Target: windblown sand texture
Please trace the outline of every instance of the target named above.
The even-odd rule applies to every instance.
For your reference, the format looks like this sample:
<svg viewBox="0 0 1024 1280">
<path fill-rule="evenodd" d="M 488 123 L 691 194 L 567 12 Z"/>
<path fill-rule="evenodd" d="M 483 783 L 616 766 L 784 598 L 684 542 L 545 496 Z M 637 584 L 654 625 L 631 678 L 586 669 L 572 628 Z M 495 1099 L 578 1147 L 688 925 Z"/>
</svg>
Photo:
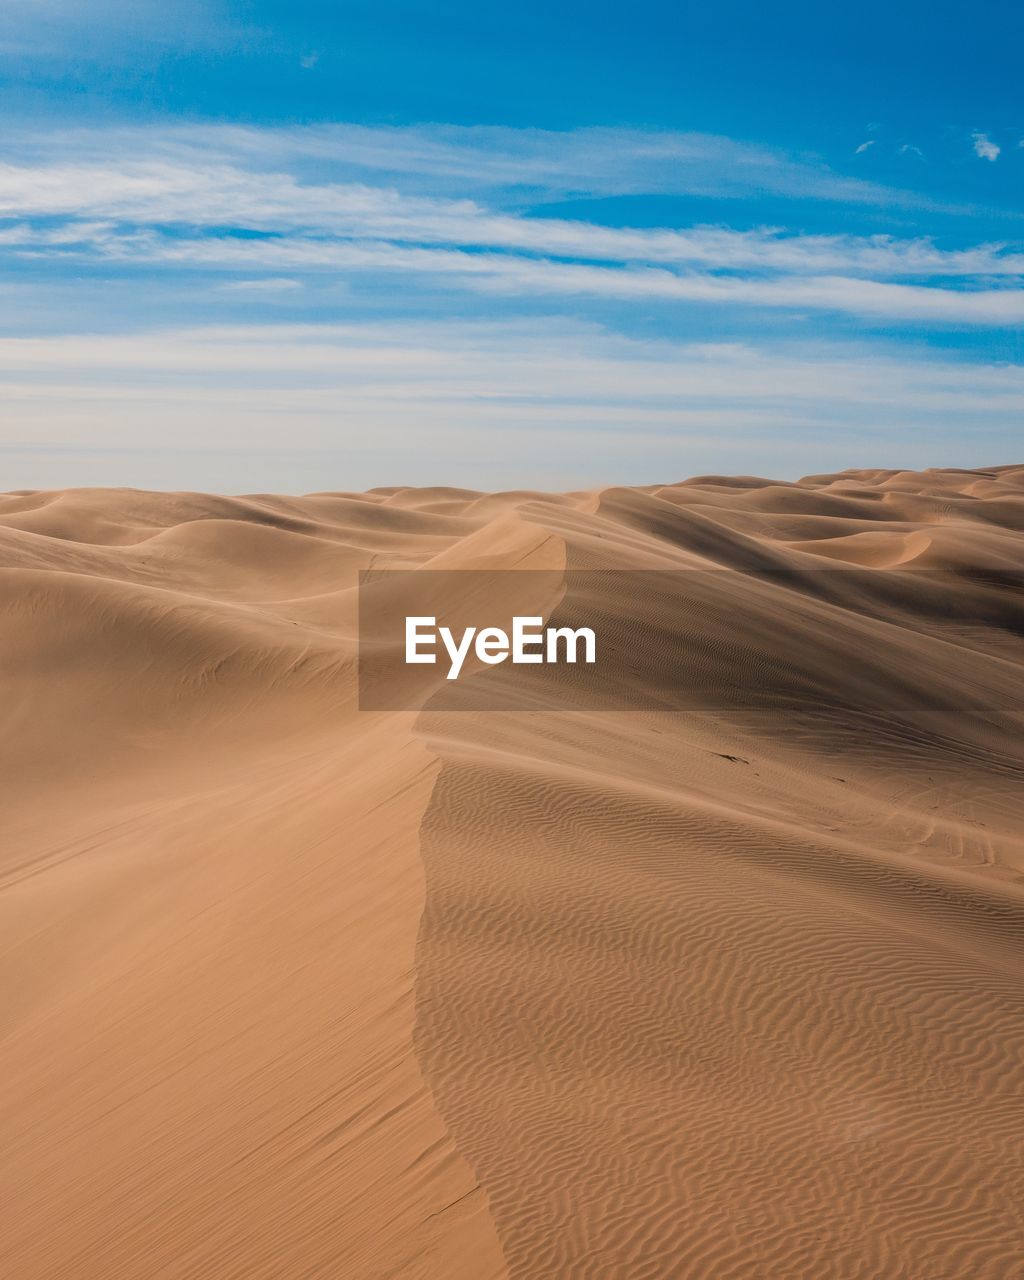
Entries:
<svg viewBox="0 0 1024 1280">
<path fill-rule="evenodd" d="M 710 476 L 671 486 L 564 495 L 399 489 L 297 498 L 75 490 L 0 496 L 0 780 L 3 820 L 0 908 L 0 1274 L 13 1280 L 498 1280 L 1008 1280 L 1024 1273 L 1024 599 L 970 570 L 1024 570 L 1024 466 L 977 471 L 853 471 L 788 483 Z M 760 569 L 860 566 L 900 584 L 909 569 L 942 568 L 948 608 L 908 583 L 883 615 L 857 599 L 775 599 L 793 661 L 814 670 L 829 642 L 838 701 L 858 705 L 866 653 L 904 680 L 884 716 L 622 712 L 358 712 L 354 680 L 357 570 L 367 567 L 714 569 L 764 600 Z M 772 656 L 770 632 L 745 636 L 742 606 L 734 618 L 753 672 Z M 695 622 L 667 609 L 665 633 L 687 635 Z M 625 616 L 629 599 L 601 602 Z"/>
</svg>

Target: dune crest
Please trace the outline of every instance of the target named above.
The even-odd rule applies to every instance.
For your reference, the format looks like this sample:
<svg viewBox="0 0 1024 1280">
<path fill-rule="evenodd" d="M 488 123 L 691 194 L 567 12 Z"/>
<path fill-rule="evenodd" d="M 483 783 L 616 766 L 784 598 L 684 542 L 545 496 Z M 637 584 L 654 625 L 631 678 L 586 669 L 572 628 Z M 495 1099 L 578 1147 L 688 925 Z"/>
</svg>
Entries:
<svg viewBox="0 0 1024 1280">
<path fill-rule="evenodd" d="M 1018 1140 L 1024 1076 L 1024 600 L 999 574 L 1024 570 L 1024 466 L 967 471 L 852 471 L 790 483 L 730 476 L 568 495 L 401 488 L 281 498 L 84 490 L 0 495 L 0 779 L 6 834 L 0 868 L 0 1127 L 6 1151 L 0 1271 L 23 1280 L 347 1277 L 549 1280 L 554 1277 L 1004 1280 L 1019 1268 L 1024 1167 Z M 356 575 L 369 568 L 715 569 L 781 624 L 741 639 L 755 671 L 779 643 L 847 709 L 723 714 L 356 710 Z M 793 601 L 757 575 L 847 568 L 879 574 L 881 597 L 836 588 Z M 881 657 L 895 682 L 883 714 L 851 714 Z M 628 618 L 629 599 L 603 599 L 601 607 Z M 926 590 L 900 574 L 939 570 Z"/>
</svg>

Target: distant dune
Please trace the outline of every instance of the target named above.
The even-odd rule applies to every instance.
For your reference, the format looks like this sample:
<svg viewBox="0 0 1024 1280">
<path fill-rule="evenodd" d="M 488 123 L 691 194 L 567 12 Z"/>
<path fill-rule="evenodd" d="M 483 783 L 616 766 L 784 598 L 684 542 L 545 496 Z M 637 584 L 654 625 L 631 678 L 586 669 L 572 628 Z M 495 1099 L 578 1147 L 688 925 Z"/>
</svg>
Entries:
<svg viewBox="0 0 1024 1280">
<path fill-rule="evenodd" d="M 1024 466 L 980 470 L 852 471 L 786 483 L 736 476 L 563 495 L 398 488 L 292 497 L 74 490 L 0 495 L 0 1141 L 0 1274 L 13 1280 L 556 1280 L 1007 1280 L 1024 1274 L 1024 596 L 1006 575 L 1024 570 Z M 357 711 L 355 676 L 356 575 L 363 568 L 725 569 L 736 601 L 737 677 L 753 680 L 785 628 L 786 662 L 828 686 L 836 706 L 858 707 L 871 668 L 893 674 L 883 713 L 828 715 L 809 705 L 766 713 Z M 885 576 L 887 607 L 851 589 L 833 599 L 767 595 L 760 571 L 850 568 Z M 779 629 L 744 632 L 743 592 L 779 621 Z M 680 645 L 701 621 L 666 608 L 663 632 Z M 946 570 L 927 591 L 912 585 L 914 569 Z M 630 599 L 597 602 L 627 620 Z"/>
</svg>

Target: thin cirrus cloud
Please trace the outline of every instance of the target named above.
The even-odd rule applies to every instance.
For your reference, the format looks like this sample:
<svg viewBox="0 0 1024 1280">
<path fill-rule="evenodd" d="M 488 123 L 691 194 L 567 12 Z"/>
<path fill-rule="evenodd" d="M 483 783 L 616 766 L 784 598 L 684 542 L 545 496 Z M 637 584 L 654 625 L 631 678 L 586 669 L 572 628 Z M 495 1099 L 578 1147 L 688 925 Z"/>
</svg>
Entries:
<svg viewBox="0 0 1024 1280">
<path fill-rule="evenodd" d="M 956 463 L 963 438 L 997 459 L 1017 437 L 1024 393 L 1013 334 L 1024 322 L 1024 250 L 991 234 L 952 242 L 923 233 L 821 234 L 779 226 L 766 210 L 795 209 L 798 226 L 829 208 L 854 225 L 890 226 L 894 214 L 927 231 L 938 208 L 929 198 L 841 175 L 817 161 L 710 135 L 587 128 L 573 132 L 449 127 L 165 125 L 9 135 L 0 148 L 0 235 L 9 324 L 39 337 L 0 337 L 0 443 L 8 484 L 131 483 L 201 487 L 316 489 L 334 463 L 351 488 L 392 480 L 399 456 L 415 481 L 493 486 L 496 469 L 506 483 L 564 485 L 732 469 L 796 472 L 850 465 L 866 436 L 875 462 Z M 714 196 L 718 225 L 623 225 L 613 211 L 669 196 Z M 745 209 L 746 225 L 729 225 L 731 208 Z M 647 214 L 686 204 L 652 201 Z M 556 201 L 581 199 L 572 217 Z M 544 475 L 529 468 L 534 443 Z"/>
<path fill-rule="evenodd" d="M 975 153 L 978 157 L 994 163 L 1001 153 L 1001 147 L 995 143 L 984 132 L 975 132 L 972 136 L 973 146 Z"/>
<path fill-rule="evenodd" d="M 229 326 L 137 334 L 0 339 L 0 394 L 15 411 L 20 430 L 3 440 L 4 467 L 16 486 L 90 480 L 194 486 L 200 481 L 235 491 L 260 485 L 272 467 L 279 488 L 322 488 L 326 469 L 354 488 L 392 478 L 398 456 L 416 481 L 491 485 L 497 464 L 506 484 L 541 485 L 645 481 L 707 470 L 733 457 L 746 468 L 800 473 L 810 466 L 849 466 L 851 439 L 870 443 L 875 462 L 956 462 L 964 418 L 970 415 L 976 442 L 996 454 L 1018 417 L 1023 389 L 1021 369 L 832 344 L 774 344 L 769 350 L 742 343 L 639 342 L 591 325 L 554 318 L 546 321 Z M 582 473 L 578 441 L 585 430 L 588 453 Z M 417 433 L 430 440 L 430 450 L 416 450 Z"/>
<path fill-rule="evenodd" d="M 63 166 L 41 169 L 0 165 L 0 240 L 13 248 L 70 247 L 125 257 L 174 254 L 229 261 L 248 248 L 254 259 L 279 256 L 336 266 L 335 246 L 342 241 L 493 248 L 584 259 L 692 264 L 710 267 L 808 271 L 839 270 L 862 274 L 925 276 L 1024 275 L 1024 254 L 991 243 L 957 251 L 941 250 L 926 238 L 790 235 L 775 229 L 741 231 L 704 225 L 683 230 L 610 227 L 582 221 L 501 213 L 473 200 L 431 199 L 358 184 L 300 184 L 288 174 L 254 174 L 223 167 L 197 169 L 161 164 L 112 167 Z M 201 243 L 166 233 L 170 227 L 215 229 L 220 234 Z M 244 242 L 223 233 L 225 228 L 256 230 L 277 237 Z"/>
<path fill-rule="evenodd" d="M 553 198 L 577 196 L 692 195 L 727 199 L 777 197 L 884 207 L 936 208 L 935 202 L 924 195 L 842 175 L 820 161 L 721 136 L 703 133 L 594 127 L 566 130 L 449 125 L 371 126 L 344 123 L 286 127 L 261 127 L 199 124 L 66 130 L 51 134 L 8 135 L 3 148 L 9 160 L 50 166 L 69 161 L 107 166 L 144 160 L 161 161 L 196 169 L 221 167 L 246 172 L 284 171 L 305 180 L 385 182 L 411 193 L 442 195 L 515 191 Z"/>
<path fill-rule="evenodd" d="M 288 293 L 302 288 L 302 282 L 295 279 L 283 277 L 263 277 L 252 279 L 246 279 L 225 282 L 219 286 L 223 291 L 244 293 L 248 292 L 260 294 Z"/>
<path fill-rule="evenodd" d="M 620 265 L 611 267 L 549 259 L 406 246 L 377 241 L 337 242 L 296 238 L 265 241 L 223 239 L 171 240 L 144 237 L 123 243 L 116 241 L 106 250 L 111 260 L 160 262 L 182 266 L 251 270 L 258 265 L 273 270 L 311 269 L 339 273 L 398 273 L 421 278 L 442 279 L 450 286 L 513 296 L 545 296 L 606 298 L 624 301 L 652 301 L 841 312 L 867 318 L 988 326 L 1024 323 L 1024 290 L 1013 288 L 959 290 L 833 275 L 744 278 L 700 272 L 677 273 L 661 267 Z"/>
<path fill-rule="evenodd" d="M 867 320 L 998 327 L 1024 320 L 1024 254 L 996 243 L 946 250 L 925 237 L 806 235 L 773 229 L 736 230 L 726 227 L 634 228 L 522 212 L 507 194 L 556 182 L 603 193 L 684 183 L 659 167 L 667 155 L 707 158 L 718 147 L 718 189 L 738 191 L 743 182 L 762 181 L 765 154 L 724 140 L 655 134 L 626 148 L 615 130 L 556 135 L 534 130 L 372 129 L 354 126 L 272 131 L 201 126 L 157 132 L 138 129 L 23 142 L 0 166 L 0 241 L 12 258 L 70 271 L 83 262 L 110 268 L 195 270 L 244 274 L 243 288 L 253 291 L 252 277 L 265 272 L 271 294 L 282 277 L 406 276 L 447 290 L 521 296 L 580 298 L 841 313 Z M 807 180 L 807 165 L 779 161 L 778 187 Z M 462 194 L 425 194 L 419 187 L 432 174 L 436 185 L 455 183 Z M 465 167 L 485 145 L 490 149 L 469 178 Z M 871 185 L 853 183 L 861 200 Z M 828 186 L 832 176 L 818 172 L 815 180 Z"/>
</svg>

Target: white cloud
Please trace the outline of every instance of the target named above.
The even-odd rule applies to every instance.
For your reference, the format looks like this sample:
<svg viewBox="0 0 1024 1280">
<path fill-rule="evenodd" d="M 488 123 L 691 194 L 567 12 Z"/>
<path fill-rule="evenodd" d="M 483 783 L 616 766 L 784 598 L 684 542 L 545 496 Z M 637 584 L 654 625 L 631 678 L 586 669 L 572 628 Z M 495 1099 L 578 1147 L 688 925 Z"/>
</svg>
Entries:
<svg viewBox="0 0 1024 1280">
<path fill-rule="evenodd" d="M 983 132 L 976 132 L 972 135 L 974 150 L 977 156 L 992 162 L 997 161 L 1002 149 L 996 144 Z"/>
<path fill-rule="evenodd" d="M 10 136 L 3 141 L 7 155 L 44 163 L 76 162 L 107 165 L 129 159 L 204 167 L 235 167 L 248 171 L 286 170 L 303 181 L 387 183 L 411 193 L 438 195 L 473 193 L 486 198 L 500 192 L 548 198 L 642 194 L 701 195 L 728 198 L 777 196 L 883 206 L 932 207 L 928 198 L 836 173 L 819 159 L 800 157 L 718 135 L 595 127 L 563 131 L 451 125 L 371 126 L 342 123 L 278 128 L 203 124 L 67 130 L 51 135 Z"/>
<path fill-rule="evenodd" d="M 95 473 L 108 483 L 295 489 L 353 488 L 385 482 L 495 483 L 566 486 L 614 481 L 667 480 L 706 470 L 773 469 L 791 457 L 790 474 L 889 459 L 900 465 L 965 461 L 962 443 L 968 428 L 976 462 L 1005 455 L 1015 443 L 1024 397 L 1024 370 L 909 354 L 894 358 L 870 346 L 638 342 L 568 320 L 453 325 L 435 322 L 333 326 L 255 326 L 0 340 L 0 396 L 13 408 L 0 424 L 6 481 L 14 487 L 83 482 Z"/>
<path fill-rule="evenodd" d="M 301 289 L 303 284 L 295 279 L 279 277 L 266 277 L 254 279 L 246 279 L 224 283 L 220 287 L 223 291 L 265 293 L 285 293 Z"/>
<path fill-rule="evenodd" d="M 301 156 L 291 155 L 292 170 L 265 165 L 286 160 L 275 130 L 257 156 L 252 129 L 211 132 L 209 147 L 198 146 L 193 132 L 158 137 L 149 148 L 140 147 L 146 131 L 130 132 L 136 148 L 114 158 L 110 141 L 89 136 L 39 145 L 0 165 L 0 239 L 10 254 L 27 258 L 247 273 L 269 275 L 265 290 L 279 289 L 281 275 L 401 272 L 458 287 L 528 294 L 687 301 L 721 305 L 843 312 L 864 317 L 988 325 L 1020 322 L 1022 293 L 1016 288 L 992 288 L 992 277 L 1015 281 L 1024 276 L 1024 255 L 994 243 L 946 251 L 924 238 L 788 235 L 776 229 L 737 231 L 722 227 L 633 228 L 522 214 L 480 198 L 426 195 L 385 186 L 299 174 Z M 306 148 L 327 143 L 321 133 L 300 135 Z"/>
<path fill-rule="evenodd" d="M 516 255 L 409 246 L 379 241 L 328 241 L 294 238 L 263 240 L 146 238 L 108 249 L 111 260 L 130 262 L 138 251 L 143 261 L 250 271 L 313 270 L 332 272 L 399 273 L 444 281 L 446 285 L 514 296 L 594 297 L 634 301 L 695 302 L 710 305 L 841 312 L 863 317 L 986 326 L 1024 323 L 1024 290 L 1014 288 L 966 290 L 888 282 L 837 275 L 780 275 L 747 277 L 696 272 L 678 273 L 658 266 L 598 265 Z"/>
<path fill-rule="evenodd" d="M 139 226 L 231 227 L 324 238 L 329 261 L 329 240 L 341 238 L 484 247 L 602 260 L 689 263 L 733 269 L 841 270 L 900 275 L 1022 274 L 1024 255 L 1005 252 L 1000 246 L 985 245 L 963 251 L 939 251 L 929 240 L 901 240 L 888 236 L 800 236 L 764 229 L 741 232 L 706 226 L 682 230 L 609 227 L 575 220 L 521 216 L 493 210 L 475 201 L 406 196 L 392 189 L 355 184 L 302 184 L 286 173 L 255 173 L 219 166 L 193 168 L 161 162 L 146 164 L 128 162 L 118 167 L 91 165 L 20 166 L 0 164 L 0 216 L 17 219 L 62 217 L 70 220 L 56 231 L 50 222 L 35 233 L 26 221 L 1 233 L 9 243 L 53 243 L 140 246 Z"/>
<path fill-rule="evenodd" d="M 350 125 L 288 130 L 198 126 L 178 129 L 89 131 L 27 139 L 13 135 L 5 141 L 6 161 L 0 161 L 0 218 L 48 220 L 37 237 L 54 236 L 53 219 L 69 220 L 58 234 L 70 243 L 76 222 L 86 222 L 81 240 L 130 240 L 140 227 L 242 228 L 262 231 L 508 250 L 598 260 L 689 264 L 732 269 L 869 272 L 887 274 L 1017 274 L 1021 257 L 986 246 L 960 253 L 940 253 L 926 241 L 884 237 L 788 236 L 776 231 L 734 232 L 724 228 L 634 229 L 522 214 L 509 206 L 507 187 L 563 185 L 592 194 L 687 191 L 689 179 L 737 193 L 798 188 L 816 198 L 839 198 L 831 176 L 791 165 L 782 157 L 704 135 L 642 134 L 593 129 L 564 134 L 496 129 L 372 129 Z M 840 190 L 853 186 L 861 200 L 872 185 L 841 178 Z M 420 189 L 427 180 L 436 188 L 455 183 L 458 195 Z M 701 170 L 686 174 L 688 159 Z"/>
<path fill-rule="evenodd" d="M 510 483 L 575 484 L 771 466 L 790 449 L 799 469 L 822 470 L 886 456 L 885 450 L 921 448 L 921 462 L 941 462 L 965 437 L 998 458 L 1015 442 L 1024 401 L 1021 371 L 960 358 L 886 357 L 880 348 L 637 342 L 563 319 L 457 326 L 442 319 L 453 311 L 589 311 L 591 299 L 616 303 L 599 311 L 673 317 L 695 307 L 729 309 L 771 334 L 779 316 L 811 317 L 817 334 L 829 312 L 889 325 L 1006 327 L 1024 324 L 1024 254 L 1013 244 L 985 243 L 952 251 L 926 238 L 794 234 L 775 228 L 613 226 L 542 214 L 545 201 L 562 196 L 660 195 L 781 196 L 909 207 L 917 199 L 835 174 L 822 165 L 705 134 L 340 126 L 287 129 L 180 126 L 6 136 L 0 147 L 0 244 L 22 279 L 44 266 L 8 313 L 21 328 L 67 324 L 52 302 L 58 288 L 87 317 L 101 288 L 104 329 L 128 290 L 197 314 L 307 312 L 347 283 L 376 316 L 420 290 L 433 308 L 430 323 L 249 327 L 0 340 L 0 439 L 7 485 L 101 482 L 297 488 L 324 488 L 324 458 L 343 466 L 333 486 L 357 488 L 393 478 L 492 485 L 496 470 Z M 529 475 L 532 447 L 544 454 L 543 475 Z M 482 304 L 484 294 L 544 302 Z M 53 467 L 57 457 L 74 458 L 65 479 Z M 223 475 L 206 465 L 221 450 Z"/>
<path fill-rule="evenodd" d="M 975 325 L 1004 325 L 1024 321 L 1024 289 L 1004 287 L 954 288 L 866 278 L 873 265 L 883 273 L 952 275 L 976 272 L 1019 276 L 1024 270 L 1020 255 L 1001 255 L 997 249 L 984 247 L 959 255 L 943 253 L 927 242 L 903 244 L 835 241 L 809 244 L 710 229 L 674 246 L 677 259 L 690 266 L 683 272 L 653 262 L 615 261 L 613 265 L 526 254 L 419 245 L 379 238 L 331 238 L 298 234 L 267 238 L 168 236 L 152 230 L 111 236 L 104 225 L 88 249 L 110 264 L 149 264 L 225 271 L 266 272 L 278 280 L 280 271 L 337 275 L 397 273 L 454 287 L 502 293 L 511 296 L 584 296 L 634 301 L 694 302 L 711 305 L 840 312 L 867 318 Z M 580 252 L 587 236 L 568 223 L 561 231 Z M 603 255 L 620 246 L 612 231 Z M 692 267 L 729 268 L 725 274 Z M 21 228 L 22 246 L 34 251 Z M 837 265 L 852 274 L 835 274 Z"/>
<path fill-rule="evenodd" d="M 871 139 L 863 142 L 855 149 L 855 154 L 862 154 L 868 151 L 871 147 L 875 145 L 875 140 Z"/>
<path fill-rule="evenodd" d="M 692 182 L 715 157 L 733 176 L 715 179 L 736 192 L 763 180 L 767 154 L 691 135 L 638 135 L 596 130 L 568 136 L 501 130 L 367 130 L 347 126 L 319 130 L 145 129 L 4 140 L 0 179 L 0 241 L 9 260 L 47 268 L 39 297 L 59 279 L 68 298 L 85 296 L 75 277 L 104 282 L 127 274 L 178 308 L 280 314 L 282 308 L 313 309 L 351 285 L 345 306 L 402 307 L 407 292 L 425 294 L 436 317 L 482 306 L 483 295 L 511 300 L 488 310 L 592 311 L 654 311 L 668 325 L 691 313 L 730 312 L 744 329 L 810 316 L 812 332 L 821 332 L 827 314 L 887 326 L 1002 328 L 1024 324 L 1024 252 L 996 242 L 952 251 L 920 237 L 791 234 L 776 228 L 631 228 L 539 215 L 522 194 L 533 183 L 549 194 L 558 181 L 607 192 L 675 182 L 667 157 L 699 157 L 682 181 Z M 690 424 L 693 414 L 640 393 L 639 373 L 683 399 L 699 395 L 709 372 L 690 348 L 671 348 L 689 382 L 673 383 L 671 370 L 630 348 L 628 359 L 604 337 L 594 346 L 601 358 L 562 359 L 549 393 L 599 423 L 610 410 L 586 391 L 587 384 L 613 395 L 599 368 L 606 356 L 629 384 L 628 408 L 613 419 Z M 195 391 L 211 423 L 217 396 L 273 417 L 290 431 L 311 388 L 278 385 L 254 401 L 243 378 L 230 382 L 234 347 L 206 333 L 200 345 L 178 334 L 167 350 L 172 367 L 186 369 L 205 359 L 212 381 Z M 402 403 L 472 404 L 504 422 L 508 403 L 529 391 L 525 373 L 517 391 L 499 374 L 499 358 L 475 352 L 469 381 L 456 379 L 444 394 L 422 382 L 409 384 Z M 774 366 L 749 360 L 730 369 L 713 412 L 739 424 L 767 421 L 748 404 L 738 413 L 739 382 L 771 389 Z M 831 422 L 869 393 L 851 386 L 853 363 L 830 368 L 831 390 L 817 383 L 814 413 Z M 320 360 L 324 342 L 331 362 L 342 361 L 355 340 L 303 339 L 287 334 L 289 376 Z M 377 361 L 395 417 L 410 356 L 357 345 L 360 359 Z M 374 422 L 365 386 L 345 383 L 317 402 L 314 414 L 341 413 L 361 404 Z M 75 417 L 68 398 L 47 419 L 38 387 L 18 401 L 18 410 L 51 423 Z M 811 366 L 789 358 L 785 411 L 792 413 Z M 184 413 L 172 378 L 160 408 L 147 400 L 145 410 L 168 422 L 174 405 Z M 111 350 L 77 339 L 62 352 L 87 351 L 101 369 Z M 262 339 L 249 332 L 237 359 L 267 358 Z M 452 368 L 455 354 L 428 341 L 431 362 Z M 120 403 L 113 373 L 102 391 L 83 397 Z M 87 384 L 88 368 L 77 382 L 64 374 L 46 395 Z M 65 314 L 43 300 L 43 325 L 61 325 Z M 779 160 L 784 185 L 809 172 Z M 888 421 L 897 421 L 896 390 L 889 377 Z M 772 430 L 785 431 L 781 406 L 771 411 Z M 541 356 L 530 347 L 530 378 L 542 366 Z M 550 404 L 536 420 L 562 422 Z M 435 161 L 446 190 L 431 189 Z M 111 284 L 102 304 L 126 296 Z M 949 393 L 930 393 L 937 413 Z M 9 348 L 27 360 L 32 347 Z"/>
</svg>

